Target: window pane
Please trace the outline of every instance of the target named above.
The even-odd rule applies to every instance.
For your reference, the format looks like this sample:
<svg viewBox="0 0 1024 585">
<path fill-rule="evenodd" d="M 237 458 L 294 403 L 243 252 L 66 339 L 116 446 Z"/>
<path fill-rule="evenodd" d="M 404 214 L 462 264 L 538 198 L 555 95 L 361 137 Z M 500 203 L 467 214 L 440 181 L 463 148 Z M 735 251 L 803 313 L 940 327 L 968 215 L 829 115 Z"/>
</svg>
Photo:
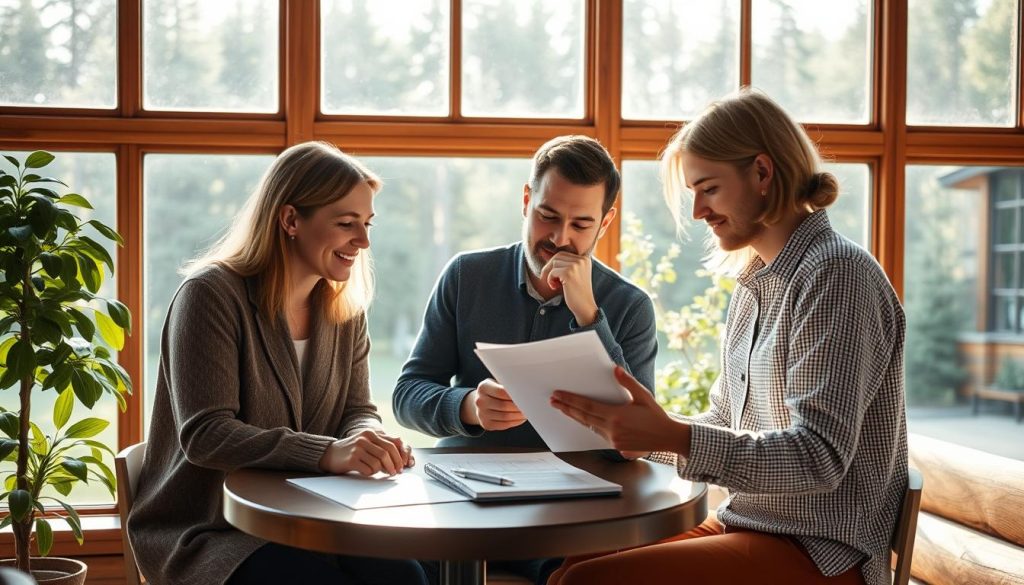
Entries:
<svg viewBox="0 0 1024 585">
<path fill-rule="evenodd" d="M 835 230 L 865 248 L 869 248 L 871 207 L 870 170 L 867 164 L 838 163 L 824 165 L 824 170 L 833 173 L 840 182 L 840 194 L 838 199 L 828 210 L 829 219 Z"/>
<path fill-rule="evenodd" d="M 463 8 L 462 112 L 468 116 L 559 118 L 583 118 L 583 100 L 584 3 L 580 0 L 565 0 L 558 2 L 543 2 L 536 0 L 464 0 Z"/>
<path fill-rule="evenodd" d="M 998 253 L 994 254 L 993 266 L 995 271 L 994 275 L 993 284 L 995 288 L 1014 288 L 1016 282 L 1014 277 L 1015 253 L 1011 252 L 1007 253 Z"/>
<path fill-rule="evenodd" d="M 1018 207 L 1009 207 L 995 210 L 994 214 L 995 228 L 995 243 L 1000 244 L 1012 244 L 1016 242 L 1016 220 L 1018 211 Z"/>
<path fill-rule="evenodd" d="M 522 213 L 522 187 L 529 177 L 530 163 L 529 159 L 495 159 L 384 157 L 366 157 L 362 160 L 383 179 L 385 187 L 375 201 L 376 220 L 371 237 L 378 292 L 368 314 L 372 341 L 371 384 L 374 400 L 387 427 L 418 447 L 432 446 L 437 440 L 404 428 L 395 421 L 391 407 L 391 395 L 401 369 L 416 339 L 431 290 L 447 261 L 460 251 L 507 244 L 521 239 Z"/>
<path fill-rule="evenodd" d="M 144 293 L 145 317 L 145 428 L 148 429 L 158 369 L 161 332 L 170 302 L 183 278 L 178 272 L 183 263 L 211 245 L 225 230 L 274 158 L 268 155 L 151 154 L 144 157 L 144 246 L 145 288 Z"/>
<path fill-rule="evenodd" d="M 1015 119 L 1017 72 L 1017 2 L 1013 0 L 986 0 L 978 2 L 950 2 L 942 0 L 909 0 L 907 90 L 907 123 L 914 125 L 948 125 L 1013 126 Z"/>
<path fill-rule="evenodd" d="M 996 202 L 1016 201 L 1019 197 L 1019 189 L 1020 177 L 1015 173 L 995 173 L 993 176 L 993 190 Z"/>
<path fill-rule="evenodd" d="M 974 388 L 1024 382 L 1024 378 L 1007 374 L 1018 365 L 1021 345 L 1024 341 L 1018 322 L 1018 291 L 993 293 L 993 273 L 1001 269 L 992 249 L 994 236 L 986 229 L 992 174 L 1001 170 L 987 167 L 908 166 L 906 176 L 905 268 L 904 301 L 907 318 L 907 333 L 905 354 L 909 431 L 1024 460 L 1024 426 L 1015 424 L 1007 403 L 985 401 L 978 416 L 972 416 L 968 397 Z M 1024 169 L 1003 169 L 1019 175 Z M 1009 377 L 1021 380 L 996 382 Z"/>
<path fill-rule="evenodd" d="M 35 0 L 18 2 L 7 0 L 0 3 L 0 88 L 0 105 L 99 108 L 111 109 L 117 105 L 116 88 L 117 66 L 117 0 Z"/>
<path fill-rule="evenodd" d="M 871 87 L 872 3 L 868 0 L 852 0 L 844 2 L 821 2 L 817 0 L 772 0 L 753 2 L 752 27 L 752 84 L 763 90 L 801 121 L 865 124 L 870 120 Z"/>
<path fill-rule="evenodd" d="M 143 31 L 144 107 L 153 110 L 220 111 L 269 113 L 278 112 L 279 29 L 278 0 L 236 0 L 220 2 L 145 0 L 143 6 Z"/>
<path fill-rule="evenodd" d="M 360 114 L 446 116 L 449 109 L 448 88 L 450 21 L 450 2 L 446 0 L 395 0 L 381 1 L 355 0 L 322 0 L 321 5 L 322 111 L 329 114 Z"/>
<path fill-rule="evenodd" d="M 67 208 L 83 220 L 97 219 L 116 230 L 116 159 L 112 153 L 83 153 L 53 152 L 57 159 L 43 170 L 46 175 L 60 179 L 69 185 L 70 189 L 57 185 L 55 189 L 58 193 L 75 192 L 84 195 L 93 206 L 93 210 L 74 207 Z M 90 410 L 76 400 L 71 417 L 71 422 L 94 416 L 109 421 L 110 425 L 95 438 L 117 452 L 118 418 L 119 410 L 113 397 L 106 395 Z M 46 435 L 54 436 L 55 432 L 51 418 L 57 395 L 54 391 L 37 391 L 32 394 L 32 419 Z M 89 484 L 77 483 L 68 500 L 74 504 L 110 504 L 114 500 L 106 489 L 96 481 Z M 0 392 L 0 405 L 9 410 L 20 411 L 19 395 L 14 387 Z M 88 235 L 101 244 L 116 259 L 116 245 L 97 233 L 91 226 L 85 229 Z M 116 298 L 116 281 L 107 273 L 106 279 L 98 294 L 106 298 Z M 30 153 L 26 151 L 4 151 L 0 154 L 11 155 L 22 161 Z M 4 159 L 0 158 L 0 169 L 10 173 L 16 170 Z M 0 464 L 3 470 L 13 469 L 13 463 Z M 46 493 L 52 496 L 61 497 L 48 487 Z M 104 462 L 113 465 L 112 459 L 107 457 Z"/>
<path fill-rule="evenodd" d="M 625 0 L 623 11 L 622 116 L 629 119 L 659 119 L 672 120 L 691 119 L 701 112 L 709 102 L 739 87 L 739 0 L 717 0 L 701 3 L 682 3 L 672 0 Z"/>
</svg>

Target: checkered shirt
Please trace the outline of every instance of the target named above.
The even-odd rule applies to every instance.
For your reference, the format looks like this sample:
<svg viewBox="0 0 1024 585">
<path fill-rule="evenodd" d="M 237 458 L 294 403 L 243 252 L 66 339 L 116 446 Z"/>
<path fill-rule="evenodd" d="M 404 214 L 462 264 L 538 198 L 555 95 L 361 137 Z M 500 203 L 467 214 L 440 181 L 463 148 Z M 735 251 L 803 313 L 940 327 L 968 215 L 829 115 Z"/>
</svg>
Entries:
<svg viewBox="0 0 1024 585">
<path fill-rule="evenodd" d="M 755 257 L 741 273 L 728 311 L 719 378 L 711 392 L 710 411 L 685 420 L 693 424 L 690 457 L 654 453 L 653 459 L 676 465 L 683 478 L 717 484 L 729 488 L 731 495 L 717 513 L 724 525 L 796 537 L 825 576 L 839 575 L 859 563 L 867 585 L 889 584 L 889 547 L 908 476 L 904 390 L 904 312 L 884 272 L 868 252 L 833 230 L 823 209 L 805 219 L 770 266 Z"/>
</svg>

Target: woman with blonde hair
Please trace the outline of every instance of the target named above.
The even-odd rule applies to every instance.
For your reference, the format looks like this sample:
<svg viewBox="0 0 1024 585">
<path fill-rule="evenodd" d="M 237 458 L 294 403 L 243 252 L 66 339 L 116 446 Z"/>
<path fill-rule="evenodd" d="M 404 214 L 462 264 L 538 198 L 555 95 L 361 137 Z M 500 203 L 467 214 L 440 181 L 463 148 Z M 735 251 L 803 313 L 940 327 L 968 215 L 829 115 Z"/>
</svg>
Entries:
<svg viewBox="0 0 1024 585">
<path fill-rule="evenodd" d="M 150 583 L 229 584 L 272 583 L 426 583 L 419 563 L 325 555 L 267 542 L 234 529 L 222 516 L 221 495 L 225 474 L 242 466 L 332 473 L 395 474 L 414 464 L 409 447 L 384 431 L 369 394 L 368 339 L 365 311 L 372 295 L 369 230 L 379 179 L 359 162 L 328 143 L 312 142 L 290 147 L 275 160 L 227 233 L 209 252 L 187 265 L 187 276 L 172 301 L 163 331 L 155 400 L 143 468 L 127 530 L 141 570 Z"/>
<path fill-rule="evenodd" d="M 889 546 L 907 480 L 907 452 L 903 379 L 904 313 L 884 271 L 867 251 L 832 230 L 825 209 L 839 196 L 836 178 L 820 169 L 819 155 L 802 128 L 766 95 L 748 89 L 716 102 L 676 134 L 662 156 L 668 202 L 677 219 L 682 190 L 692 191 L 692 216 L 707 223 L 717 246 L 715 268 L 741 267 L 727 317 L 720 374 L 711 392 L 711 410 L 693 418 L 665 414 L 646 389 L 618 367 L 614 376 L 633 398 L 627 405 L 606 405 L 566 392 L 555 392 L 551 405 L 608 438 L 614 448 L 675 465 L 682 478 L 725 486 L 731 495 L 714 516 L 693 530 L 653 545 L 586 558 L 569 559 L 550 579 L 548 584 L 672 583 L 889 584 Z"/>
</svg>

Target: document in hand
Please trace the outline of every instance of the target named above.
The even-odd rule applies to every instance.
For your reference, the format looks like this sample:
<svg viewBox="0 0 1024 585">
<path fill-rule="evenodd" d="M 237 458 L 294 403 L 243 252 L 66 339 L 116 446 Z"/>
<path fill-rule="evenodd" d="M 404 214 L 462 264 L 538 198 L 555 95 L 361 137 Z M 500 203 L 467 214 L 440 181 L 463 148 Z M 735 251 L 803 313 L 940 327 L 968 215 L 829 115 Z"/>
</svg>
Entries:
<svg viewBox="0 0 1024 585">
<path fill-rule="evenodd" d="M 554 390 L 566 390 L 608 403 L 623 404 L 629 400 L 629 395 L 616 381 L 613 373 L 614 365 L 595 331 L 587 331 L 541 341 L 511 345 L 477 343 L 475 352 L 497 381 L 505 387 L 513 400 L 552 451 L 563 452 L 599 449 L 611 449 L 612 445 L 604 438 L 552 407 L 548 401 Z"/>
<path fill-rule="evenodd" d="M 427 476 L 456 491 L 470 497 L 473 501 L 487 501 L 613 495 L 621 493 L 622 486 L 603 479 L 566 463 L 550 452 L 524 453 L 433 454 L 423 466 Z M 507 478 L 513 484 L 505 485 L 457 476 L 452 470 L 467 470 Z"/>
</svg>

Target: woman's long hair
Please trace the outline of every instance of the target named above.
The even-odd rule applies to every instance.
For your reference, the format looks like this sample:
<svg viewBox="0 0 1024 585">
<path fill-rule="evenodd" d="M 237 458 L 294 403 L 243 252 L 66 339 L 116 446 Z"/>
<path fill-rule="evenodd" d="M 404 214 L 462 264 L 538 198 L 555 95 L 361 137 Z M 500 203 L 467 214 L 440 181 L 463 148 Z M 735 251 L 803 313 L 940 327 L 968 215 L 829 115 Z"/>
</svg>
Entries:
<svg viewBox="0 0 1024 585">
<path fill-rule="evenodd" d="M 279 223 L 279 211 L 285 204 L 294 206 L 300 215 L 307 218 L 319 208 L 343 198 L 358 184 L 365 183 L 376 193 L 381 187 L 381 180 L 356 159 L 342 152 L 334 145 L 324 142 L 307 142 L 288 148 L 276 158 L 227 231 L 211 248 L 185 265 L 182 271 L 186 275 L 213 264 L 221 265 L 243 276 L 260 275 L 260 310 L 270 318 L 284 311 L 289 285 L 288 238 Z M 373 296 L 372 260 L 367 250 L 358 254 L 349 279 L 344 282 L 326 281 L 326 286 L 319 285 L 321 297 L 319 301 L 332 321 L 342 323 L 366 311 Z"/>
<path fill-rule="evenodd" d="M 777 103 L 759 91 L 745 88 L 736 93 L 714 102 L 701 114 L 678 131 L 669 142 L 661 158 L 661 171 L 665 199 L 678 229 L 682 231 L 683 217 L 682 208 L 690 193 L 686 186 L 680 162 L 681 153 L 686 152 L 708 160 L 732 163 L 739 171 L 746 171 L 760 153 L 772 159 L 774 171 L 766 197 L 767 207 L 757 221 L 769 225 L 776 223 L 791 212 L 809 212 L 828 207 L 838 198 L 839 186 L 836 177 L 830 173 L 821 171 L 821 158 L 817 149 L 804 130 Z M 708 268 L 735 274 L 754 253 L 749 249 L 728 253 L 719 250 L 712 236 L 709 247 Z"/>
</svg>

